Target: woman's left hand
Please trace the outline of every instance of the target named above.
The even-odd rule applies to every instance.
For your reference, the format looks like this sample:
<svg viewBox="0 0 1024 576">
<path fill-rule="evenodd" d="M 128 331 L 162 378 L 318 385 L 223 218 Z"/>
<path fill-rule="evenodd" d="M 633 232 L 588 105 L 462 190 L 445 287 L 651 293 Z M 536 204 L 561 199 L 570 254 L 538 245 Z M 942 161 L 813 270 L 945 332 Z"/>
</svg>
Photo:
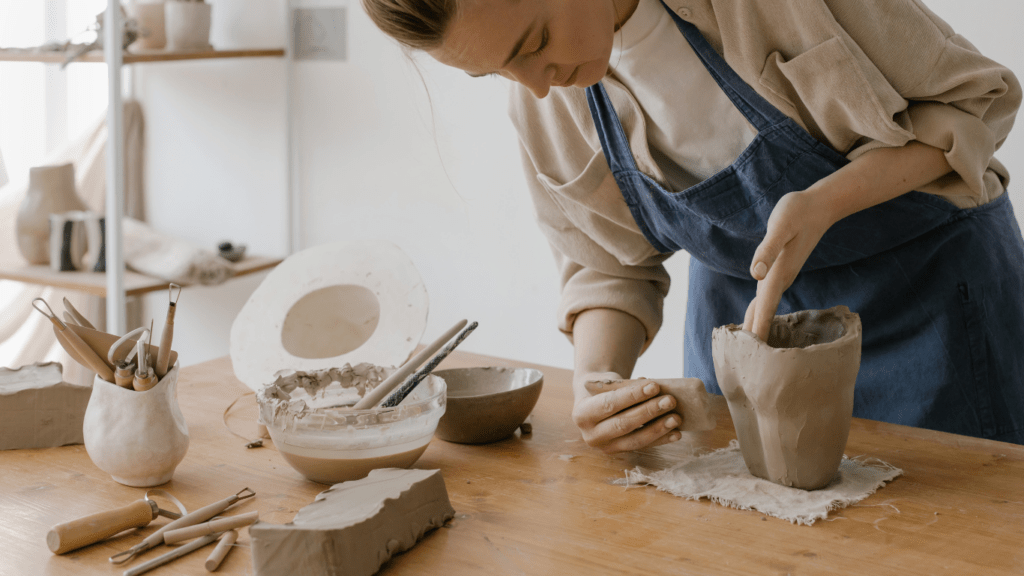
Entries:
<svg viewBox="0 0 1024 576">
<path fill-rule="evenodd" d="M 834 222 L 832 213 L 822 201 L 822 194 L 809 191 L 798 191 L 785 194 L 773 209 L 767 224 L 767 231 L 764 239 L 756 250 L 750 269 L 751 275 L 758 281 L 756 296 L 746 311 L 743 329 L 753 332 L 765 342 L 783 292 L 790 287 L 809 256 L 824 234 Z"/>
</svg>

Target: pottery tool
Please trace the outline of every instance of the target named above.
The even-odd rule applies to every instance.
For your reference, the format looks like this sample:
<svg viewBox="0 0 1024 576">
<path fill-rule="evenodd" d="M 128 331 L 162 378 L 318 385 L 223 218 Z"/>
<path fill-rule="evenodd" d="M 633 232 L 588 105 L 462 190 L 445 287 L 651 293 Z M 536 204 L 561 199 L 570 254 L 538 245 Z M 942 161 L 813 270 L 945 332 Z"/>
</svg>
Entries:
<svg viewBox="0 0 1024 576">
<path fill-rule="evenodd" d="M 445 348 L 439 352 L 420 370 L 415 375 L 411 377 L 396 391 L 387 398 L 381 405 L 381 407 L 388 408 L 398 406 L 426 376 L 444 360 L 471 332 L 477 328 L 478 322 L 474 322 L 468 326 L 450 343 Z"/>
<path fill-rule="evenodd" d="M 251 525 L 259 519 L 258 510 L 240 515 L 225 517 L 194 525 L 164 532 L 164 544 L 174 544 L 195 538 Z"/>
<path fill-rule="evenodd" d="M 237 493 L 224 499 L 206 506 L 173 521 L 162 527 L 138 544 L 109 558 L 110 562 L 116 564 L 124 563 L 134 557 L 159 545 L 164 542 L 163 534 L 167 531 L 190 526 L 209 520 L 223 511 L 236 502 L 255 496 L 255 492 L 247 487 Z M 195 543 L 191 543 L 187 546 L 191 546 Z"/>
<path fill-rule="evenodd" d="M 122 360 L 117 360 L 121 347 L 135 337 L 145 332 L 145 328 L 140 327 L 129 332 L 116 341 L 110 348 L 107 354 L 108 363 L 114 366 L 115 384 L 124 388 L 133 389 L 135 366 L 133 360 L 137 352 L 137 341 L 130 349 L 128 354 Z"/>
<path fill-rule="evenodd" d="M 424 362 L 462 329 L 467 324 L 467 320 L 463 319 L 456 324 L 403 365 L 394 373 L 367 393 L 352 408 L 356 410 L 370 409 L 375 406 L 398 386 Z"/>
<path fill-rule="evenodd" d="M 75 319 L 75 323 L 81 326 L 94 330 L 96 329 L 94 325 L 72 305 L 67 297 L 63 298 L 63 303 L 65 307 L 66 314 L 71 316 Z"/>
<path fill-rule="evenodd" d="M 217 534 L 205 536 L 158 557 L 123 572 L 123 576 L 137 576 L 189 554 L 194 551 L 206 546 L 217 540 L 220 534 Z"/>
<path fill-rule="evenodd" d="M 157 377 L 162 378 L 167 372 L 169 365 L 169 360 L 174 328 L 174 320 L 177 302 L 180 297 L 181 288 L 178 284 L 171 283 L 169 286 L 169 305 L 163 330 L 160 342 L 160 348 L 154 368 Z M 176 297 L 173 292 L 174 288 L 179 289 Z"/>
<path fill-rule="evenodd" d="M 105 363 L 110 349 L 121 337 L 120 336 L 71 324 L 67 324 L 68 331 L 77 334 L 85 343 L 89 345 Z M 148 346 L 148 350 L 150 357 L 157 357 L 159 350 L 154 346 Z M 177 351 L 171 351 L 169 363 L 172 367 L 177 359 L 178 355 Z M 113 370 L 113 363 L 107 366 Z"/>
<path fill-rule="evenodd" d="M 60 343 L 71 356 L 105 380 L 114 383 L 114 374 L 110 367 L 106 365 L 100 356 L 73 331 L 68 329 L 67 325 L 58 318 L 44 299 L 36 298 L 32 303 L 33 307 L 45 316 L 53 323 L 55 335 Z M 46 307 L 45 311 L 36 304 L 40 302 Z"/>
<path fill-rule="evenodd" d="M 47 545 L 54 554 L 63 554 L 103 540 L 124 530 L 146 526 L 159 515 L 174 518 L 180 518 L 181 514 L 161 509 L 156 502 L 149 498 L 151 492 L 165 496 L 177 505 L 183 514 L 186 510 L 177 499 L 162 490 L 155 490 L 146 493 L 144 498 L 123 507 L 94 514 L 54 526 L 46 536 Z"/>
<path fill-rule="evenodd" d="M 147 348 L 151 338 L 151 333 L 148 329 L 144 330 L 137 343 L 137 367 L 133 383 L 133 388 L 137 391 L 147 391 L 154 387 L 157 383 L 158 379 L 150 366 L 151 358 L 148 357 Z"/>
<path fill-rule="evenodd" d="M 237 530 L 229 530 L 219 537 L 217 546 L 205 562 L 205 568 L 210 572 L 216 571 L 226 556 L 233 546 L 238 536 Z"/>
</svg>

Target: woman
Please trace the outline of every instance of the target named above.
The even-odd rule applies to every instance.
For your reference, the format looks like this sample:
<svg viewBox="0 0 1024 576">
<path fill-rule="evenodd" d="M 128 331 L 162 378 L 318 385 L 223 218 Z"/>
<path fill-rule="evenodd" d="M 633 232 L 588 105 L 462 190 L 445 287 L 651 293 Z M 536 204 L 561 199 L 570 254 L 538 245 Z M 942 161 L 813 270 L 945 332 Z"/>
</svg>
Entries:
<svg viewBox="0 0 1024 576">
<path fill-rule="evenodd" d="M 582 386 L 588 379 L 629 377 L 637 358 L 661 326 L 661 304 L 670 284 L 662 262 L 677 250 L 691 253 L 684 370 L 719 394 L 710 355 L 711 329 L 735 321 L 764 339 L 774 314 L 844 304 L 860 314 L 864 328 L 862 362 L 855 394 L 855 416 L 1024 444 L 1024 319 L 1024 245 L 1006 193 L 1008 171 L 992 156 L 1011 128 L 1022 92 L 1012 72 L 986 58 L 917 0 L 474 0 L 363 0 L 368 13 L 385 33 L 473 76 L 496 74 L 513 80 L 510 105 L 537 214 L 562 272 L 561 328 L 575 344 L 574 419 L 588 444 L 612 453 L 678 440 L 671 399 L 652 384 L 591 397 Z"/>
</svg>

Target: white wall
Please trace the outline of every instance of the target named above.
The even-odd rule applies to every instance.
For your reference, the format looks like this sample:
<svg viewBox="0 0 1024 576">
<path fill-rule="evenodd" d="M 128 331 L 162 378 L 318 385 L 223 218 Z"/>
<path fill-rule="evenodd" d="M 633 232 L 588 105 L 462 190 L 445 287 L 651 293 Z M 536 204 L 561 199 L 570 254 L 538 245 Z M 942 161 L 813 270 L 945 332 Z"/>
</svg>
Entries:
<svg viewBox="0 0 1024 576">
<path fill-rule="evenodd" d="M 479 320 L 481 328 L 464 344 L 463 349 L 570 368 L 573 350 L 554 326 L 558 284 L 548 248 L 536 226 L 520 169 L 515 134 L 505 114 L 505 88 L 502 80 L 472 79 L 420 57 L 415 66 L 395 45 L 375 29 L 354 0 L 348 4 L 350 38 L 346 62 L 297 62 L 294 89 L 297 120 L 305 246 L 346 238 L 380 237 L 400 245 L 416 262 L 431 297 L 431 314 L 424 340 L 431 340 L 461 316 Z M 154 65 L 139 69 L 138 87 L 148 111 L 150 216 L 156 226 L 211 245 L 223 237 L 250 244 L 252 251 L 281 254 L 285 249 L 284 64 L 271 60 Z M 189 289 L 183 297 L 176 337 L 186 364 L 226 354 L 230 321 L 259 281 L 254 279 L 209 289 Z M 1024 13 L 1019 0 L 980 0 L 968 6 L 953 0 L 925 1 L 986 53 L 1024 77 L 1024 62 L 1016 29 Z M 675 287 L 667 303 L 665 328 L 642 360 L 637 373 L 655 377 L 680 374 L 687 259 L 683 255 L 669 261 Z M 998 155 L 1018 178 L 1024 178 L 1024 130 L 1017 129 Z M 345 5 L 345 0 L 304 0 L 304 5 Z M 149 299 L 160 310 L 164 304 L 163 295 Z"/>
</svg>

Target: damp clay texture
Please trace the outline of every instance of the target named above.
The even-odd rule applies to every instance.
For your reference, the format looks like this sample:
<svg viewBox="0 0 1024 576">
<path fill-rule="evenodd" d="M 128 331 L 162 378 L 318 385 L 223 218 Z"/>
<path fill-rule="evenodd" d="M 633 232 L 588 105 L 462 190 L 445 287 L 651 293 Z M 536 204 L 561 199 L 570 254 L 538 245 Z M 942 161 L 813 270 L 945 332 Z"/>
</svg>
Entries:
<svg viewBox="0 0 1024 576">
<path fill-rule="evenodd" d="M 313 503 L 301 509 L 291 523 L 281 525 L 259 522 L 249 527 L 254 571 L 257 576 L 276 576 L 286 574 L 300 574 L 308 576 L 370 576 L 393 556 L 411 548 L 430 530 L 439 527 L 455 516 L 440 470 L 416 470 L 380 469 L 371 472 L 367 478 L 338 484 L 318 495 Z"/>
<path fill-rule="evenodd" d="M 427 448 L 446 406 L 446 388 L 443 379 L 428 375 L 398 407 L 355 410 L 350 408 L 368 391 L 380 384 L 394 369 L 363 363 L 352 366 L 307 372 L 284 372 L 257 393 L 261 423 L 267 426 L 275 446 L 289 464 L 309 480 L 330 484 L 363 478 L 372 470 L 379 468 L 405 468 L 411 466 Z"/>
<path fill-rule="evenodd" d="M 670 411 L 680 416 L 681 424 L 678 429 L 686 432 L 703 431 L 715 429 L 717 422 L 710 408 L 710 396 L 701 380 L 694 378 L 660 379 L 652 380 L 644 378 L 629 380 L 599 380 L 587 382 L 585 386 L 586 390 L 592 394 L 597 394 L 607 392 L 634 385 L 644 386 L 648 382 L 656 382 L 660 388 L 660 394 L 666 394 L 672 396 L 676 401 L 676 406 Z"/>
<path fill-rule="evenodd" d="M 70 384 L 62 380 L 62 366 L 58 363 L 42 363 L 22 367 L 16 370 L 0 368 L 0 450 L 44 448 L 83 443 L 83 420 L 92 390 L 92 387 Z"/>
<path fill-rule="evenodd" d="M 736 325 L 727 325 L 713 330 L 713 359 L 717 378 L 728 404 L 746 466 L 752 475 L 783 485 L 808 490 L 823 488 L 834 479 L 844 452 L 851 423 L 855 383 L 860 364 L 862 331 L 859 317 L 843 305 L 826 310 L 803 311 L 774 317 L 767 343 Z"/>
</svg>

